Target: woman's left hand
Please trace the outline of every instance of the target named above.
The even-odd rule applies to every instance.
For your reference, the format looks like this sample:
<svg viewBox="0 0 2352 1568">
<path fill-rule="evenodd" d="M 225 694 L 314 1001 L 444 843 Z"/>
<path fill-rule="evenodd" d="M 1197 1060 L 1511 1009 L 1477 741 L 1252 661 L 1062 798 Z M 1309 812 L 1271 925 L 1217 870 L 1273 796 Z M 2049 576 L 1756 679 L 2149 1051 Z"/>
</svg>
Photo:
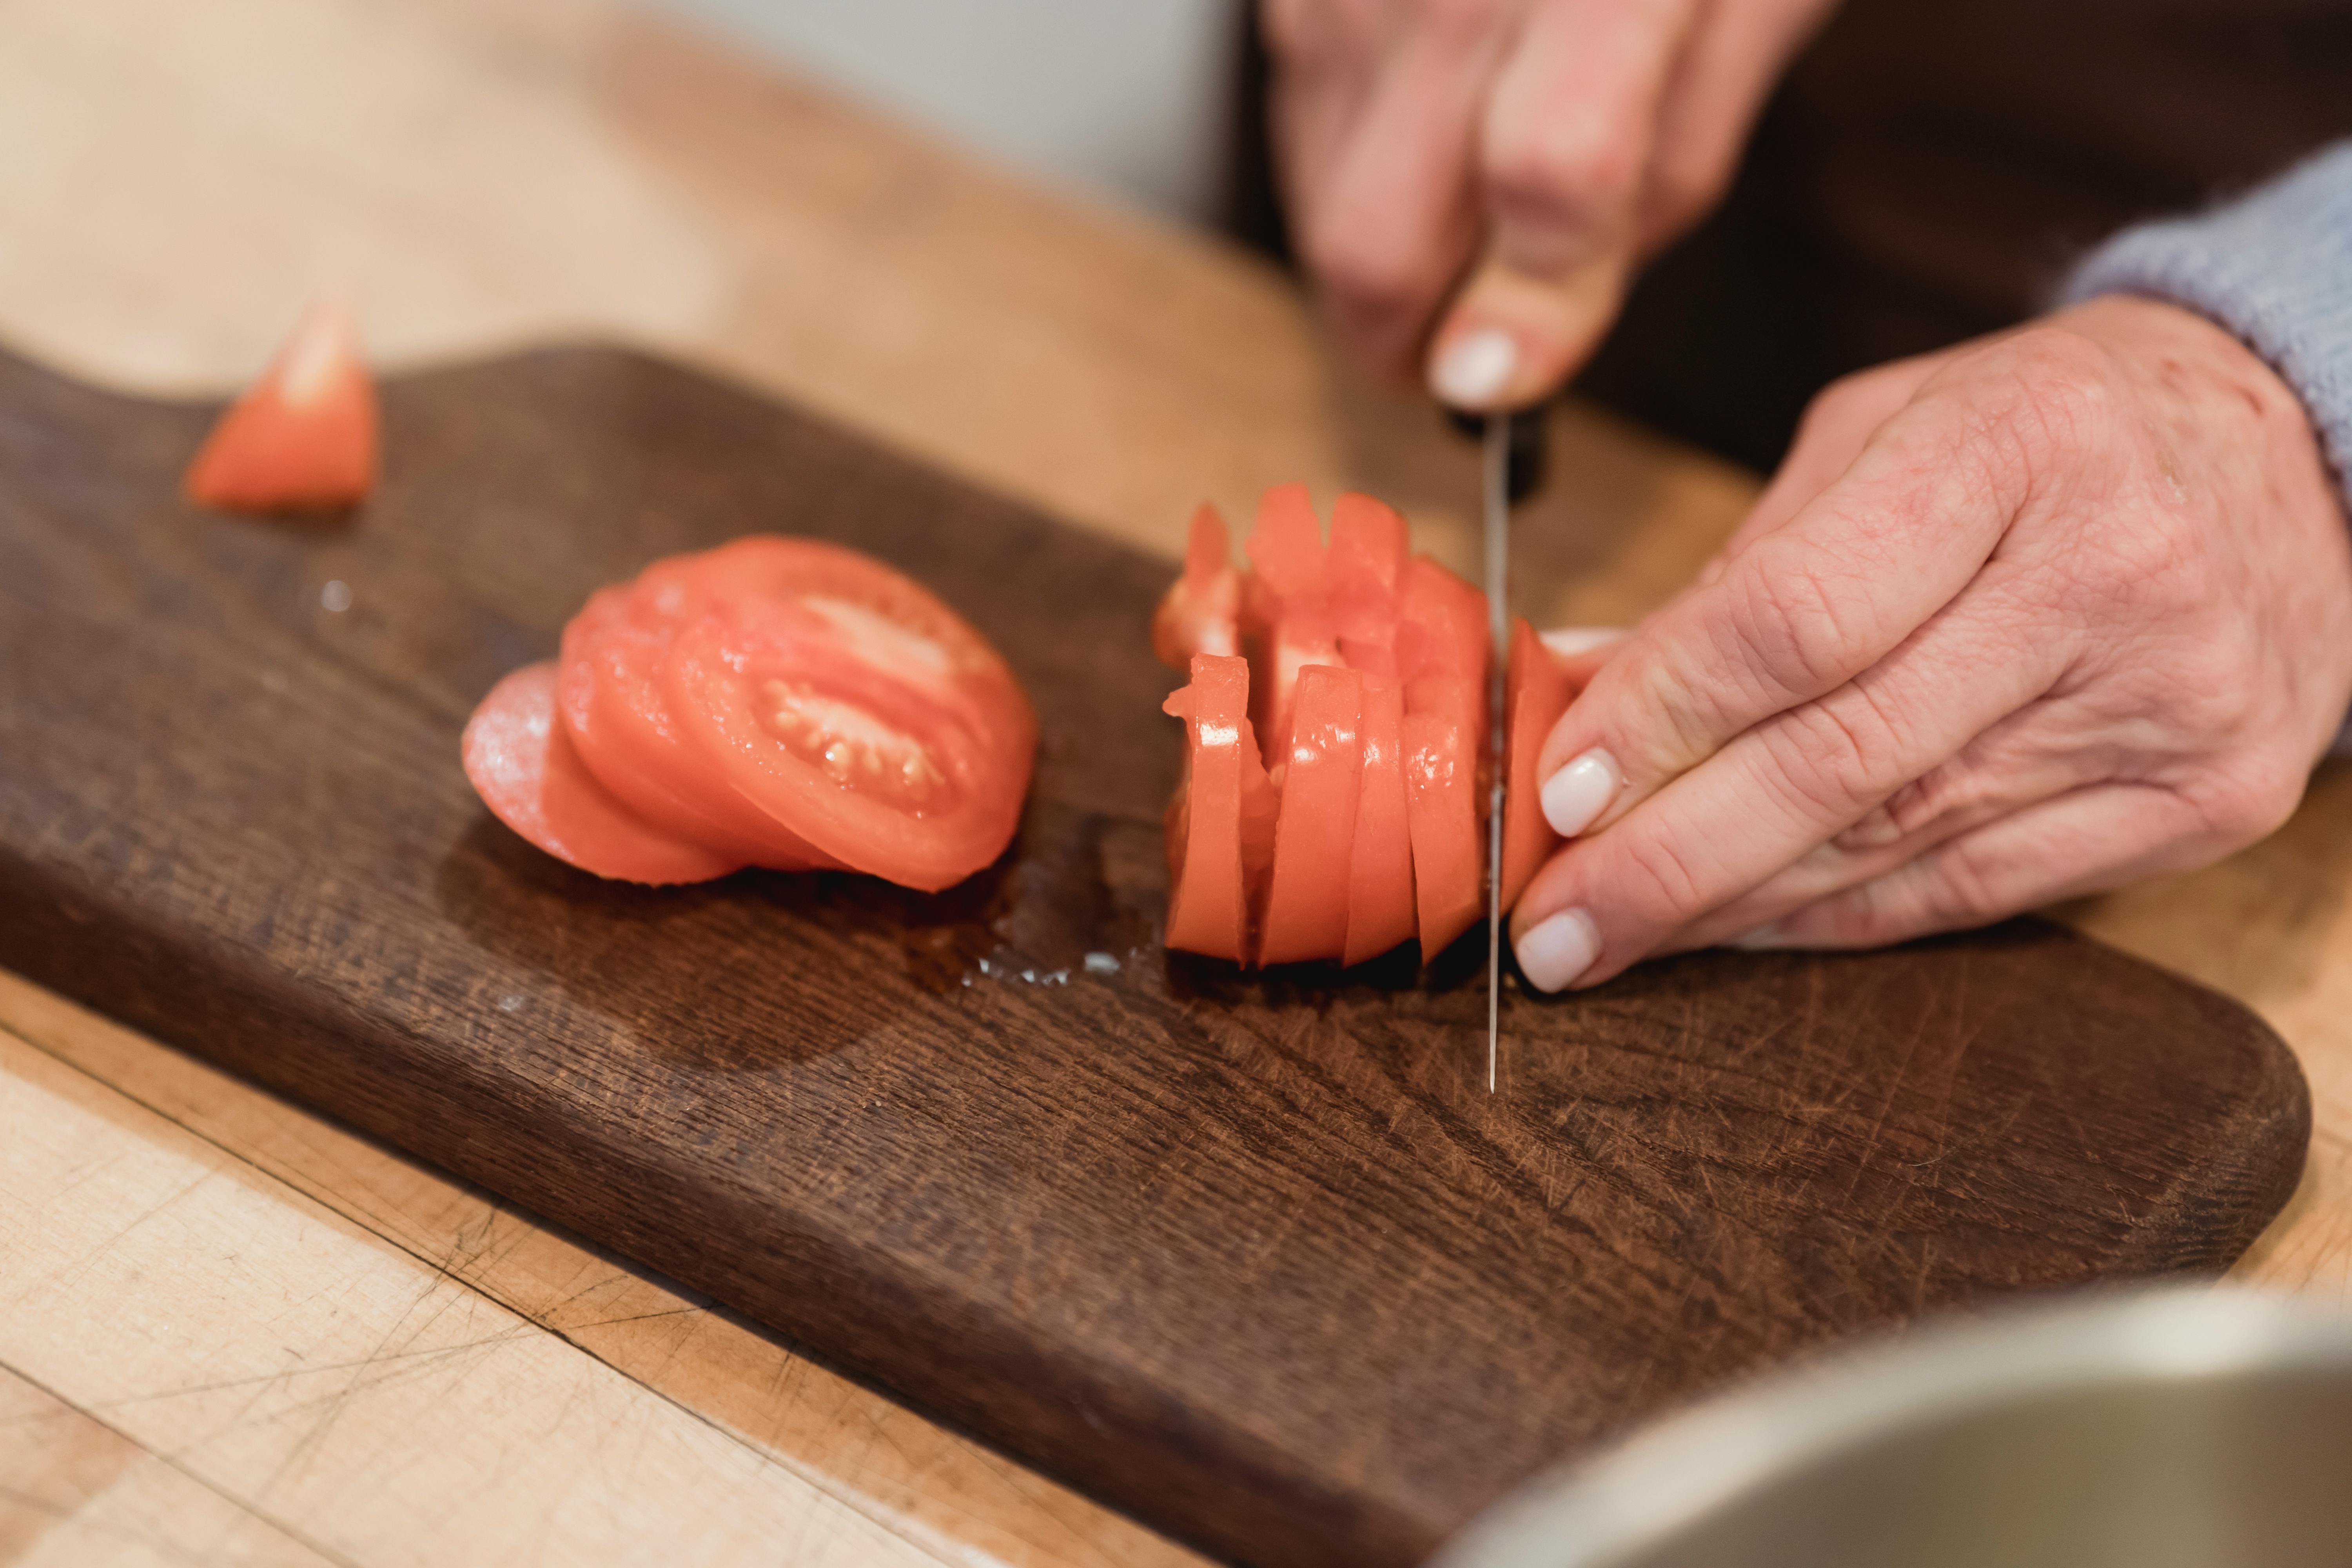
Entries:
<svg viewBox="0 0 2352 1568">
<path fill-rule="evenodd" d="M 2271 832 L 2288 816 L 2352 703 L 2352 542 L 2308 419 L 2282 381 L 2233 337 L 2183 309 L 2120 297 L 2099 300 L 2011 333 L 1851 377 L 1818 397 L 1785 464 L 1737 535 L 1691 589 L 1610 650 L 1549 738 L 1539 764 L 1547 816 L 1572 838 L 1529 884 L 1513 916 L 1521 971 L 1542 990 L 1600 983 L 1648 955 L 1707 945 L 1863 947 L 1990 921 L 2030 907 L 2211 861 Z"/>
</svg>

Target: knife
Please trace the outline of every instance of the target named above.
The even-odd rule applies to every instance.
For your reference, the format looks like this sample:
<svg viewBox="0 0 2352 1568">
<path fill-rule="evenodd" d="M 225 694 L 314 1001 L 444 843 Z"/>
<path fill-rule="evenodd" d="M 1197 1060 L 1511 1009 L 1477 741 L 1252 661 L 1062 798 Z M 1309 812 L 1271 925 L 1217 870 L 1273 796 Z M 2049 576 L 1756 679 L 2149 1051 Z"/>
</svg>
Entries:
<svg viewBox="0 0 2352 1568">
<path fill-rule="evenodd" d="M 1482 426 L 1482 505 L 1486 592 L 1490 617 L 1489 742 L 1490 780 L 1487 894 L 1489 931 L 1487 1078 L 1490 1095 L 1497 1089 L 1499 1048 L 1499 988 L 1502 911 L 1499 899 L 1507 787 L 1505 763 L 1507 677 L 1510 621 L 1507 599 L 1510 510 L 1540 482 L 1543 419 L 1540 406 L 1511 414 L 1486 416 Z"/>
</svg>

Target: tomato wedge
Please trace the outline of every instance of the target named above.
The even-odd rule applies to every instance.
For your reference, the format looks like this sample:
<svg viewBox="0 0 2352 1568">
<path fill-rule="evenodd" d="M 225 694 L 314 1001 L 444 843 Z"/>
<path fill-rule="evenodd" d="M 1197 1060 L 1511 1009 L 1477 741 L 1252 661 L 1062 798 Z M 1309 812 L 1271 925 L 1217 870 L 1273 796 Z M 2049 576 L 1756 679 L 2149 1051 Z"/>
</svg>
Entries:
<svg viewBox="0 0 2352 1568">
<path fill-rule="evenodd" d="M 331 508 L 356 504 L 372 490 L 377 469 L 379 437 L 376 395 L 359 353 L 355 330 L 345 311 L 321 305 L 311 310 L 260 379 L 221 416 L 187 471 L 183 485 L 189 499 L 210 507 L 249 511 Z"/>
<path fill-rule="evenodd" d="M 1528 880 L 1562 841 L 1543 814 L 1535 763 L 1550 731 L 1574 696 L 1568 673 L 1523 617 L 1514 623 L 1507 673 L 1505 759 L 1507 787 L 1502 850 L 1502 907 L 1513 908 Z"/>
<path fill-rule="evenodd" d="M 507 826 L 545 852 L 600 877 L 655 885 L 698 882 L 726 875 L 744 863 L 740 859 L 667 833 L 641 818 L 607 791 L 583 765 L 556 712 L 557 666 L 543 661 L 515 671 L 499 681 L 478 706 L 464 732 L 460 746 L 467 775 L 486 805 Z"/>
<path fill-rule="evenodd" d="M 1385 952 L 1413 937 L 1418 930 L 1403 757 L 1402 686 L 1394 676 L 1366 672 L 1362 678 L 1362 771 L 1349 868 L 1348 911 L 1340 962 L 1350 966 Z"/>
<path fill-rule="evenodd" d="M 1363 763 L 1361 724 L 1364 678 L 1360 672 L 1328 665 L 1309 665 L 1298 673 L 1292 740 L 1286 764 L 1258 962 L 1271 963 L 1331 957 L 1344 951 L 1349 912 L 1349 874 Z"/>
<path fill-rule="evenodd" d="M 1169 697 L 1163 710 L 1187 722 L 1187 776 L 1171 805 L 1167 826 L 1172 884 L 1166 940 L 1170 947 L 1241 962 L 1247 959 L 1255 921 L 1249 889 L 1264 886 L 1273 847 L 1276 807 L 1247 715 L 1249 678 L 1246 663 L 1237 658 L 1201 654 L 1192 659 L 1190 684 Z"/>
<path fill-rule="evenodd" d="M 1232 562 L 1229 532 L 1221 513 L 1204 502 L 1192 521 L 1184 570 L 1155 612 L 1152 640 L 1157 658 L 1178 669 L 1188 669 L 1196 654 L 1230 657 L 1239 654 L 1240 577 Z"/>
</svg>

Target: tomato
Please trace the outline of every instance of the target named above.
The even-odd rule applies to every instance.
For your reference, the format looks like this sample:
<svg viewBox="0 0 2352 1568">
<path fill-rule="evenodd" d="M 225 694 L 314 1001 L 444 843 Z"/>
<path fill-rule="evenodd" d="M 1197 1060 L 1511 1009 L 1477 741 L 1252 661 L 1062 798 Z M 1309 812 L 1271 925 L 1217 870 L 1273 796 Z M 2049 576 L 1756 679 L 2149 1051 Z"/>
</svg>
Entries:
<svg viewBox="0 0 2352 1568">
<path fill-rule="evenodd" d="M 1248 666 L 1239 658 L 1199 654 L 1191 660 L 1191 684 L 1169 697 L 1163 710 L 1187 722 L 1187 779 L 1171 804 L 1168 826 L 1172 890 L 1165 941 L 1172 948 L 1244 962 L 1251 951 L 1255 915 L 1250 889 L 1264 887 L 1272 854 L 1275 803 L 1248 715 Z"/>
<path fill-rule="evenodd" d="M 1392 675 L 1368 673 L 1362 677 L 1362 768 L 1348 877 L 1348 913 L 1340 962 L 1351 965 L 1385 952 L 1415 936 L 1418 928 L 1403 760 L 1402 685 Z"/>
<path fill-rule="evenodd" d="M 1433 959 L 1484 913 L 1485 858 L 1481 851 L 1487 706 L 1488 634 L 1483 594 L 1424 556 L 1409 562 L 1401 577 L 1398 654 L 1405 679 L 1402 737 L 1410 836 L 1412 843 L 1418 925 L 1423 956 Z"/>
<path fill-rule="evenodd" d="M 376 473 L 379 444 L 377 402 L 348 315 L 324 305 L 311 310 L 259 381 L 233 405 L 217 422 L 184 478 L 187 497 L 203 505 L 231 510 L 322 509 L 356 504 L 372 489 Z"/>
<path fill-rule="evenodd" d="M 742 797 L 821 853 L 846 866 L 926 891 L 949 886 L 997 859 L 1013 835 L 1034 756 L 1034 713 L 1003 659 L 953 612 L 911 582 L 856 552 L 808 541 L 748 540 L 687 562 L 676 595 L 685 615 L 664 661 L 662 699 L 689 748 Z"/>
<path fill-rule="evenodd" d="M 660 562 L 633 584 L 600 590 L 563 630 L 558 708 L 587 768 L 637 815 L 674 834 L 703 843 L 748 863 L 777 869 L 837 868 L 840 865 L 740 795 L 687 741 L 667 701 L 662 676 L 684 611 L 673 590 L 669 614 L 660 608 L 665 573 L 676 575 L 673 564 Z"/>
<path fill-rule="evenodd" d="M 1401 579 L 1406 568 L 1409 548 L 1406 522 L 1395 510 L 1370 497 L 1343 493 L 1334 506 L 1328 570 L 1333 625 L 1339 647 L 1350 667 L 1383 674 L 1398 674 L 1394 644 L 1401 614 Z"/>
<path fill-rule="evenodd" d="M 1424 959 L 1433 959 L 1484 914 L 1483 889 L 1485 863 L 1479 832 L 1476 732 L 1483 697 L 1472 697 L 1454 704 L 1452 711 L 1427 710 L 1405 714 L 1401 731 L 1413 865 L 1418 932 Z"/>
<path fill-rule="evenodd" d="M 1507 785 L 1503 843 L 1501 903 L 1506 910 L 1512 908 L 1529 879 L 1562 841 L 1542 812 L 1536 762 L 1550 731 L 1574 696 L 1568 674 L 1523 618 L 1514 624 L 1507 674 L 1505 763 Z"/>
<path fill-rule="evenodd" d="M 1184 571 L 1155 612 L 1152 641 L 1157 657 L 1172 667 L 1186 670 L 1196 654 L 1232 657 L 1239 653 L 1240 578 L 1232 563 L 1230 538 L 1225 522 L 1214 508 L 1203 503 L 1192 521 Z"/>
<path fill-rule="evenodd" d="M 1269 489 L 1262 500 L 1256 525 L 1244 547 L 1255 569 L 1245 598 L 1253 675 L 1253 710 L 1270 773 L 1279 773 L 1290 749 L 1293 702 L 1300 672 L 1309 664 L 1340 665 L 1328 581 L 1329 558 L 1305 486 L 1292 483 Z"/>
<path fill-rule="evenodd" d="M 1349 910 L 1349 871 L 1363 763 L 1361 724 L 1364 677 L 1356 671 L 1328 665 L 1309 665 L 1300 671 L 1297 687 L 1293 738 L 1284 767 L 1279 814 L 1258 959 L 1265 964 L 1334 956 L 1344 951 Z"/>
<path fill-rule="evenodd" d="M 722 877 L 743 864 L 742 860 L 666 832 L 643 819 L 608 792 L 585 767 L 556 715 L 556 665 L 540 662 L 508 675 L 483 699 L 464 731 L 461 747 L 466 773 L 487 805 L 508 826 L 546 852 L 600 877 L 651 884 L 689 883 Z"/>
</svg>

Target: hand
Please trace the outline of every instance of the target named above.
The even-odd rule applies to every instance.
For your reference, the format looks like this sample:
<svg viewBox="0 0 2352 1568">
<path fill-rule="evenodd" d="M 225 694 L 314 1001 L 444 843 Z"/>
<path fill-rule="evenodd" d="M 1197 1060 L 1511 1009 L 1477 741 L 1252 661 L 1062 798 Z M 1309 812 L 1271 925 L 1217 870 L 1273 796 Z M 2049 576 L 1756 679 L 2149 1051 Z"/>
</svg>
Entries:
<svg viewBox="0 0 2352 1568">
<path fill-rule="evenodd" d="M 1436 395 L 1456 407 L 1480 411 L 1526 405 L 1556 390 L 1589 354 L 1617 312 L 1633 267 L 1684 230 L 1722 195 L 1748 129 L 1779 71 L 1830 8 L 1831 0 L 1266 0 L 1263 22 L 1276 71 L 1272 112 L 1279 163 L 1301 254 L 1321 287 L 1339 336 L 1375 366 L 1406 374 L 1425 358 Z"/>
<path fill-rule="evenodd" d="M 1530 882 L 1512 922 L 1522 972 L 1541 989 L 1597 984 L 1650 954 L 1728 942 L 1753 946 L 1868 946 L 1990 921 L 2031 907 L 2212 861 L 2281 825 L 2352 703 L 2352 543 L 2307 419 L 2284 384 L 2233 338 L 2187 310 L 2144 300 L 2110 297 L 2008 334 L 1847 379 L 1818 397 L 1780 475 L 1699 583 L 1612 649 L 1550 736 L 1538 765 L 1547 816 L 1573 839 Z"/>
</svg>

